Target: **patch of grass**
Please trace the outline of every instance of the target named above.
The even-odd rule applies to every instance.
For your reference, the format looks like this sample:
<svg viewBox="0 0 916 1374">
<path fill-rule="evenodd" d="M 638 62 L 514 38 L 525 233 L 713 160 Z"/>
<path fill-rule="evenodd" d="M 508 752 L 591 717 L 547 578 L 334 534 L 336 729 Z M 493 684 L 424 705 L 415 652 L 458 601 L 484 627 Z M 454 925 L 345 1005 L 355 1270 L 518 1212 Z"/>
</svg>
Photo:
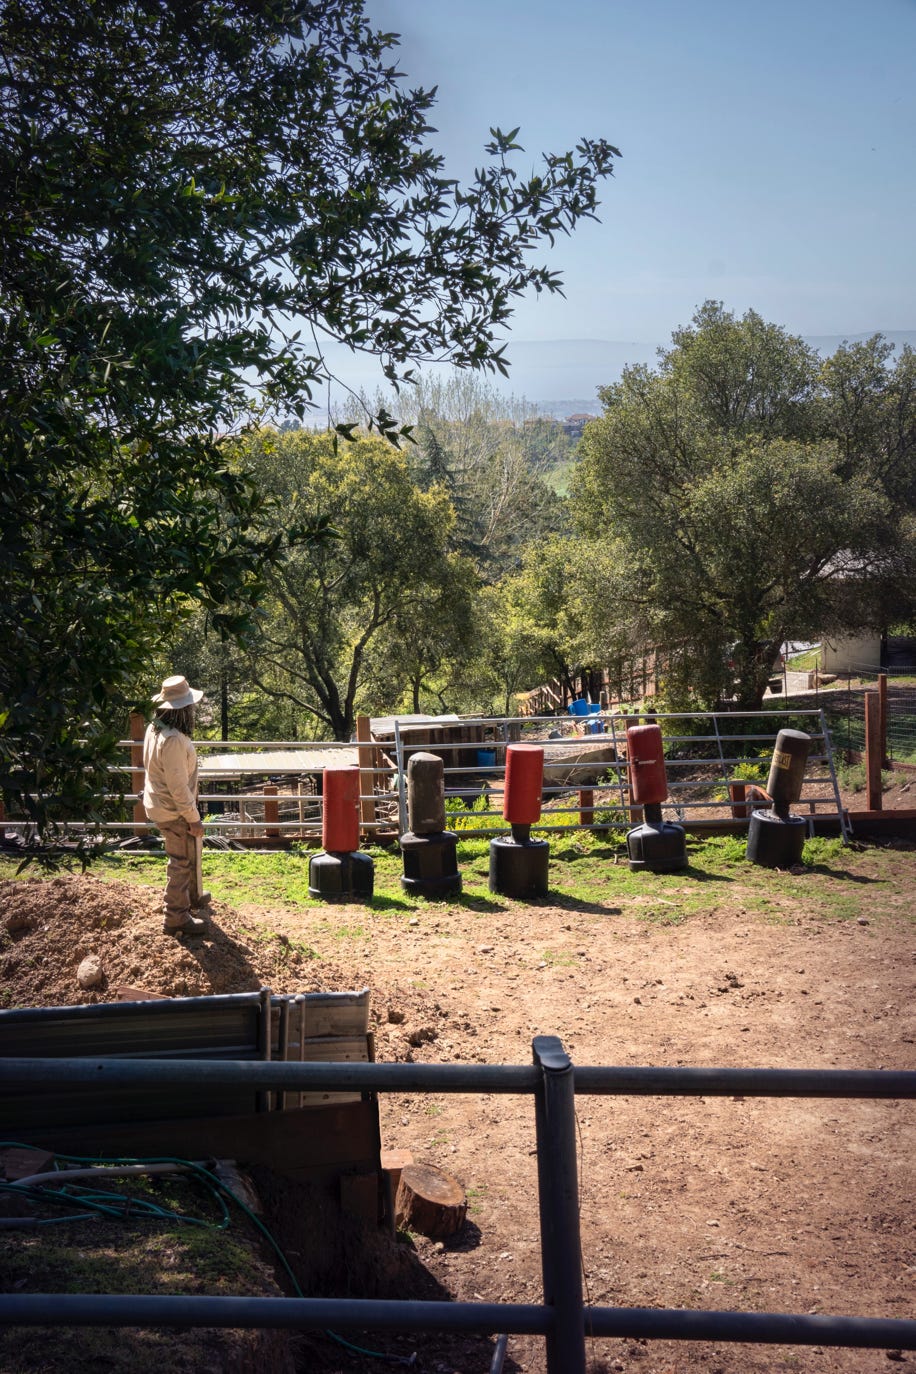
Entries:
<svg viewBox="0 0 916 1374">
<path fill-rule="evenodd" d="M 468 1188 L 466 1194 L 468 1201 L 468 1213 L 471 1215 L 479 1215 L 481 1209 L 481 1205 L 486 1199 L 488 1191 L 488 1184 L 480 1184 Z"/>
<path fill-rule="evenodd" d="M 7 1232 L 3 1238 L 3 1288 L 30 1293 L 154 1295 L 275 1296 L 277 1288 L 245 1226 L 233 1218 L 231 1230 L 192 1226 L 170 1219 L 126 1217 L 122 1220 L 62 1221 L 39 1232 Z M 0 1366 L 6 1374 L 34 1374 L 53 1369 L 57 1374 L 102 1369 L 118 1374 L 160 1374 L 163 1370 L 237 1367 L 236 1337 L 220 1332 L 167 1330 L 81 1329 L 78 1334 L 52 1327 L 10 1328 L 0 1331 Z M 203 1220 L 219 1218 L 217 1207 L 194 1184 L 174 1179 L 133 1178 L 113 1180 L 113 1188 L 119 1195 L 145 1198 Z"/>
<path fill-rule="evenodd" d="M 867 786 L 867 771 L 864 763 L 841 765 L 837 770 L 837 777 L 840 784 L 844 789 L 856 793 L 864 791 Z M 893 771 L 883 770 L 881 774 L 881 786 L 883 790 L 893 785 L 895 779 Z"/>
<path fill-rule="evenodd" d="M 548 836 L 550 847 L 549 896 L 530 903 L 489 893 L 489 839 L 471 838 L 459 840 L 458 857 L 463 886 L 461 895 L 437 904 L 406 896 L 401 885 L 402 863 L 399 849 L 375 849 L 375 895 L 367 904 L 350 903 L 343 909 L 307 897 L 308 851 L 252 853 L 212 851 L 205 859 L 206 882 L 216 901 L 242 907 L 249 902 L 265 909 L 310 908 L 308 939 L 288 939 L 273 928 L 254 930 L 255 920 L 246 921 L 250 937 L 276 949 L 277 958 L 314 958 L 319 935 L 336 942 L 371 940 L 374 921 L 418 913 L 422 919 L 459 907 L 482 918 L 551 905 L 563 908 L 585 921 L 614 916 L 659 925 L 679 925 L 714 908 L 716 901 L 725 898 L 754 919 L 777 922 L 804 917 L 845 921 L 871 912 L 875 897 L 868 887 L 899 870 L 900 852 L 874 845 L 865 849 L 822 837 L 807 840 L 803 853 L 804 872 L 780 873 L 747 862 L 745 837 L 734 835 L 687 839 L 688 868 L 666 875 L 630 870 L 623 841 L 584 831 Z M 164 882 L 164 860 L 147 856 L 121 857 L 92 871 L 140 885 Z M 0 865 L 0 878 L 13 874 L 16 865 L 14 859 Z"/>
<path fill-rule="evenodd" d="M 319 921 L 314 927 L 316 933 L 329 936 L 335 940 L 346 941 L 352 941 L 365 940 L 368 936 L 368 932 L 364 926 L 357 924 L 342 924 L 336 925 L 329 921 Z"/>
<path fill-rule="evenodd" d="M 559 951 L 551 949 L 545 949 L 541 955 L 541 961 L 549 967 L 562 967 L 575 966 L 578 962 L 577 956 L 567 951 Z"/>
<path fill-rule="evenodd" d="M 726 870 L 746 862 L 746 840 L 743 836 L 726 835 L 709 837 L 701 841 L 688 841 L 688 853 L 691 863 L 713 871 Z"/>
<path fill-rule="evenodd" d="M 844 863 L 848 853 L 847 847 L 840 838 L 812 837 L 806 841 L 803 847 L 802 860 L 804 865 L 811 867 L 836 863 Z"/>
<path fill-rule="evenodd" d="M 638 911 L 636 918 L 642 922 L 664 927 L 683 925 L 687 919 L 688 911 L 674 902 L 672 902 L 664 906 L 655 905 Z M 658 903 L 661 899 L 656 898 L 654 902 Z"/>
<path fill-rule="evenodd" d="M 822 656 L 821 646 L 806 650 L 791 656 L 786 661 L 786 667 L 789 671 L 808 672 L 821 668 Z"/>
<path fill-rule="evenodd" d="M 291 939 L 284 934 L 275 932 L 263 927 L 246 927 L 243 932 L 252 943 L 266 946 L 276 943 L 278 956 L 281 962 L 295 955 L 307 959 L 316 959 L 320 957 L 315 949 L 304 941 Z"/>
</svg>

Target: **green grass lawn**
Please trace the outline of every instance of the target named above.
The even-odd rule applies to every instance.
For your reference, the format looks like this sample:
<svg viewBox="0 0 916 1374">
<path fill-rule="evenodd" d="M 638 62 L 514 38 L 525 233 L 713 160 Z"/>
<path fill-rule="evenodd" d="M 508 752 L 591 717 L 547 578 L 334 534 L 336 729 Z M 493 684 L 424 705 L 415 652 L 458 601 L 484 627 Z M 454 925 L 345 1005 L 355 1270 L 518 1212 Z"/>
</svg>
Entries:
<svg viewBox="0 0 916 1374">
<path fill-rule="evenodd" d="M 664 925 L 680 924 L 728 899 L 768 919 L 781 920 L 798 904 L 809 914 L 826 919 L 850 919 L 873 905 L 877 892 L 891 884 L 900 864 L 912 863 L 912 856 L 892 850 L 846 846 L 838 839 L 814 838 L 805 842 L 802 873 L 776 873 L 746 861 L 744 838 L 729 836 L 687 840 L 688 868 L 679 872 L 660 874 L 630 871 L 623 837 L 580 833 L 550 837 L 550 888 L 547 896 L 519 903 L 489 891 L 489 840 L 474 838 L 458 841 L 458 858 L 464 890 L 448 904 L 479 913 L 529 906 L 554 906 L 601 916 L 620 909 L 624 901 L 632 918 Z M 314 908 L 323 915 L 315 930 L 344 941 L 371 939 L 370 921 L 376 916 L 409 916 L 437 906 L 405 893 L 401 883 L 402 866 L 399 849 L 370 848 L 375 867 L 374 896 L 364 907 L 348 903 L 344 913 L 308 893 L 308 862 L 314 850 L 301 849 L 282 852 L 204 852 L 204 878 L 215 902 L 238 908 L 255 906 L 270 910 Z M 94 874 L 160 888 L 164 881 L 164 857 L 117 853 L 92 866 Z M 11 861 L 1 861 L 0 878 L 13 878 L 17 866 Z"/>
</svg>

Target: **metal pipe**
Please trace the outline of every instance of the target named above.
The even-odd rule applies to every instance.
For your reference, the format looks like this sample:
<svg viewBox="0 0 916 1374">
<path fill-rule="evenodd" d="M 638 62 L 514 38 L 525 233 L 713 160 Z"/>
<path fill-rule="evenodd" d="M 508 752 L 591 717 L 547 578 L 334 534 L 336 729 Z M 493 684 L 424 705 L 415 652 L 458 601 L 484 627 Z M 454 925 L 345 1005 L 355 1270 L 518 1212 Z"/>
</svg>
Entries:
<svg viewBox="0 0 916 1374">
<path fill-rule="evenodd" d="M 137 1176 L 194 1173 L 193 1167 L 177 1163 L 141 1163 L 143 1164 L 113 1166 L 101 1165 L 69 1169 L 51 1170 L 8 1181 L 7 1187 L 40 1187 L 72 1182 L 77 1179 L 94 1178 L 103 1178 L 107 1179 Z"/>
<path fill-rule="evenodd" d="M 397 777 L 397 793 L 400 835 L 406 833 L 408 828 L 407 817 L 407 783 L 403 744 L 400 733 L 399 722 L 395 718 L 394 725 Z"/>
<path fill-rule="evenodd" d="M 553 1308 L 556 1320 L 547 1338 L 547 1374 L 585 1374 L 586 1367 L 576 1151 L 575 1096 L 573 1066 L 558 1036 L 539 1036 L 533 1040 L 533 1058 L 543 1077 L 535 1096 L 541 1245 L 545 1303 Z"/>
<path fill-rule="evenodd" d="M 17 1294 L 0 1296 L 0 1325 L 167 1326 L 250 1328 L 348 1329 L 491 1333 L 498 1331 L 535 1335 L 545 1335 L 553 1325 L 553 1312 L 537 1304 L 463 1303 L 366 1299 L 209 1297 L 126 1295 Z"/>
<path fill-rule="evenodd" d="M 501 1329 L 500 1342 L 509 1334 L 550 1335 L 556 1325 L 553 1309 L 531 1304 L 461 1303 L 389 1300 L 207 1297 L 128 1295 L 0 1294 L 0 1325 L 156 1327 L 161 1326 L 307 1329 L 362 1329 L 492 1334 Z M 596 1307 L 583 1309 L 583 1324 L 590 1336 L 774 1344 L 824 1345 L 834 1347 L 916 1350 L 916 1320 L 771 1313 Z M 566 1361 L 563 1371 L 574 1368 Z"/>
<path fill-rule="evenodd" d="M 718 1096 L 742 1095 L 768 1097 L 860 1098 L 913 1099 L 916 1095 L 916 1071 L 787 1069 L 648 1067 L 577 1067 L 575 1071 L 576 1093 L 599 1095 Z"/>
<path fill-rule="evenodd" d="M 0 1089 L 27 1086 L 39 1090 L 79 1084 L 110 1088 L 147 1084 L 166 1084 L 257 1087 L 267 1090 L 482 1093 L 533 1094 L 539 1086 L 541 1073 L 535 1066 L 383 1063 L 314 1063 L 245 1061 L 116 1059 L 96 1057 L 71 1059 L 43 1058 L 0 1058 Z M 571 1070 L 575 1093 L 588 1095 L 729 1096 L 916 1099 L 916 1071 L 653 1067 L 625 1066 L 577 1066 Z"/>
<path fill-rule="evenodd" d="M 910 1320 L 774 1313 L 595 1307 L 586 1311 L 589 1332 L 595 1336 L 702 1341 L 711 1340 L 766 1344 L 793 1344 L 859 1348 L 916 1349 L 916 1321 Z"/>
<path fill-rule="evenodd" d="M 508 1333 L 504 1333 L 498 1336 L 491 1363 L 489 1374 L 502 1374 L 508 1346 Z"/>
<path fill-rule="evenodd" d="M 0 1088 L 27 1087 L 34 1091 L 81 1085 L 107 1089 L 146 1085 L 167 1085 L 261 1088 L 265 1090 L 390 1092 L 533 1093 L 539 1079 L 535 1066 L 448 1065 L 393 1063 L 342 1063 L 245 1061 L 109 1059 L 97 1057 L 92 1059 L 0 1058 Z"/>
</svg>

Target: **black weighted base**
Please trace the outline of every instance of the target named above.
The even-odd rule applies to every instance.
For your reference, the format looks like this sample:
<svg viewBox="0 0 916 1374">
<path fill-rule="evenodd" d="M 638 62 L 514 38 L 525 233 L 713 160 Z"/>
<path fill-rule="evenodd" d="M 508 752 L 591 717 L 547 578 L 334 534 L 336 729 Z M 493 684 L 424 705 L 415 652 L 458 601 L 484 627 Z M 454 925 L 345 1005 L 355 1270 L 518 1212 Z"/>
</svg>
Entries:
<svg viewBox="0 0 916 1374">
<path fill-rule="evenodd" d="M 370 856 L 359 851 L 334 853 L 322 852 L 312 857 L 309 864 L 309 892 L 311 896 L 334 902 L 371 899 L 374 887 L 374 863 Z"/>
<path fill-rule="evenodd" d="M 775 868 L 788 868 L 800 863 L 808 825 L 803 817 L 789 815 L 783 818 L 770 809 L 752 811 L 749 823 L 746 855 L 747 859 L 760 865 Z"/>
<path fill-rule="evenodd" d="M 462 880 L 458 869 L 456 852 L 457 838 L 452 832 L 442 831 L 424 835 L 407 832 L 400 837 L 404 871 L 401 881 L 403 888 L 411 894 L 433 900 L 443 900 L 462 891 Z"/>
<path fill-rule="evenodd" d="M 489 891 L 512 897 L 543 896 L 548 893 L 549 844 L 545 841 L 531 840 L 521 843 L 509 838 L 495 838 L 490 842 Z"/>
<path fill-rule="evenodd" d="M 681 870 L 688 866 L 684 828 L 676 824 L 659 820 L 655 822 L 647 822 L 632 830 L 626 835 L 630 869 L 634 871 L 669 872 Z"/>
</svg>

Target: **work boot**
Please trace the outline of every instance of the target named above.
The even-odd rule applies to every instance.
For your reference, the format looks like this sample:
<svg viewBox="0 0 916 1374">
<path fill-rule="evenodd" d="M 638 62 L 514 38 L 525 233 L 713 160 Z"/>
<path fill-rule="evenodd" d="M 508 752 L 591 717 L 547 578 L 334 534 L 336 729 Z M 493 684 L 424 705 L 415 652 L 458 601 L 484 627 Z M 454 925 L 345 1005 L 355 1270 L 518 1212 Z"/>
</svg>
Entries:
<svg viewBox="0 0 916 1374">
<path fill-rule="evenodd" d="M 208 931 L 208 923 L 205 919 L 188 914 L 185 918 L 177 922 L 171 922 L 167 919 L 163 926 L 163 932 L 179 938 L 203 936 Z"/>
<path fill-rule="evenodd" d="M 198 897 L 193 902 L 193 906 L 195 910 L 205 907 L 208 907 L 211 903 L 212 897 L 210 891 L 205 891 L 200 893 Z"/>
</svg>

